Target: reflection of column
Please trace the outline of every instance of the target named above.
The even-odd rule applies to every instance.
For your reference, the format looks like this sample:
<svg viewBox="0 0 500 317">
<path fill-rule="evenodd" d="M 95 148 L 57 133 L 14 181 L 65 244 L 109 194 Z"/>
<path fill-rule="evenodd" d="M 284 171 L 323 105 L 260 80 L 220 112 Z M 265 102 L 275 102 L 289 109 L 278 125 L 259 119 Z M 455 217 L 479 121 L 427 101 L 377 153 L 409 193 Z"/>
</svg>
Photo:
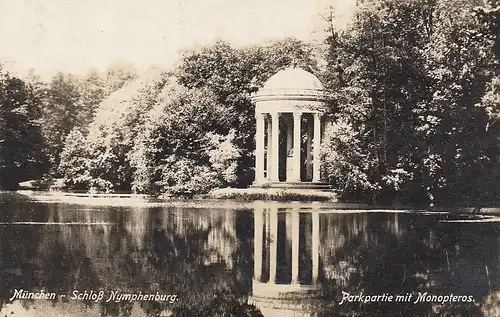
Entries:
<svg viewBox="0 0 500 317">
<path fill-rule="evenodd" d="M 270 264 L 269 283 L 276 283 L 277 257 L 277 253 L 278 231 L 278 216 L 277 209 L 272 208 L 270 212 L 270 257 L 269 255 L 270 260 Z"/>
<path fill-rule="evenodd" d="M 320 181 L 320 154 L 321 132 L 321 114 L 319 113 L 314 113 L 314 135 L 313 158 L 313 181 L 318 182 Z"/>
<path fill-rule="evenodd" d="M 319 218 L 319 214 L 317 211 L 313 211 L 312 216 L 312 278 L 313 284 L 316 284 L 318 279 L 319 271 Z"/>
<path fill-rule="evenodd" d="M 271 181 L 275 182 L 279 182 L 279 113 L 272 113 L 272 125 L 273 129 L 272 140 L 272 156 L 271 172 L 272 170 L 271 177 Z"/>
<path fill-rule="evenodd" d="M 269 246 L 271 234 L 270 227 L 270 216 L 269 209 L 264 209 L 264 216 L 265 230 L 265 234 L 263 250 L 265 252 L 266 256 L 265 268 L 266 274 L 269 269 L 270 246 L 270 244 Z"/>
<path fill-rule="evenodd" d="M 300 220 L 300 215 L 298 211 L 293 211 L 292 214 L 292 275 L 291 279 L 293 284 L 299 283 L 299 242 Z"/>
<path fill-rule="evenodd" d="M 284 249 L 284 262 L 287 266 L 291 262 L 292 254 L 291 256 L 292 235 L 292 215 L 290 212 L 286 212 L 285 215 L 285 233 L 283 239 L 286 243 L 283 243 Z"/>
<path fill-rule="evenodd" d="M 176 212 L 176 230 L 179 235 L 183 233 L 183 222 L 182 224 L 183 217 L 182 213 L 184 209 L 178 208 Z"/>
<path fill-rule="evenodd" d="M 294 132 L 293 139 L 293 167 L 294 171 L 293 176 L 293 181 L 300 182 L 300 166 L 301 140 L 301 112 L 294 112 L 293 115 L 293 134 Z"/>
<path fill-rule="evenodd" d="M 261 113 L 256 113 L 256 138 L 255 165 L 256 168 L 255 173 L 255 183 L 262 183 L 264 179 L 264 156 L 265 152 L 264 145 L 264 115 Z"/>
<path fill-rule="evenodd" d="M 257 207 L 254 211 L 254 279 L 260 283 L 262 276 L 262 260 L 263 238 L 263 211 Z"/>
<path fill-rule="evenodd" d="M 267 124 L 268 128 L 267 141 L 267 172 L 266 177 L 268 180 L 271 179 L 272 161 L 273 157 L 272 144 L 272 137 L 273 127 L 271 121 L 271 117 L 267 115 Z"/>
</svg>

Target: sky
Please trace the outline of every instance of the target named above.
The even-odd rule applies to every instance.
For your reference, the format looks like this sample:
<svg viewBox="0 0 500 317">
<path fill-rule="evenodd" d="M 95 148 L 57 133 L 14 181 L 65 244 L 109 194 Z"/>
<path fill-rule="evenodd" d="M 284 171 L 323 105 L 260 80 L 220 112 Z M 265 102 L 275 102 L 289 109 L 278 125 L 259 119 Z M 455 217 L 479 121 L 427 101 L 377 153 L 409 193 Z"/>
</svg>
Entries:
<svg viewBox="0 0 500 317">
<path fill-rule="evenodd" d="M 209 44 L 218 39 L 226 40 L 237 46 L 249 45 L 267 40 L 292 36 L 305 41 L 313 40 L 322 28 L 319 15 L 330 5 L 336 8 L 338 25 L 343 25 L 349 20 L 355 0 L 0 0 L 0 62 L 13 72 L 23 72 L 32 67 L 44 78 L 60 71 L 84 74 L 90 69 L 103 69 L 109 65 L 117 62 L 134 64 L 140 72 L 154 65 L 168 65 L 178 57 L 180 51 Z"/>
</svg>

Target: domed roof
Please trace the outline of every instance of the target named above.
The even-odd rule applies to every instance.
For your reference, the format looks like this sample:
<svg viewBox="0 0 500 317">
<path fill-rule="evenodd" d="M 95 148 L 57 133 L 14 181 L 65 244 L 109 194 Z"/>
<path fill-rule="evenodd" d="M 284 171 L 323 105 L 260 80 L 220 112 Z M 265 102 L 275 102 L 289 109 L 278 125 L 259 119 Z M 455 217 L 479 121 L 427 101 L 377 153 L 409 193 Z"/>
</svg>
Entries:
<svg viewBox="0 0 500 317">
<path fill-rule="evenodd" d="M 299 68 L 289 67 L 291 68 L 284 69 L 278 72 L 274 75 L 269 78 L 262 89 L 263 90 L 324 90 L 324 87 L 320 81 L 316 76 L 311 73 Z"/>
</svg>

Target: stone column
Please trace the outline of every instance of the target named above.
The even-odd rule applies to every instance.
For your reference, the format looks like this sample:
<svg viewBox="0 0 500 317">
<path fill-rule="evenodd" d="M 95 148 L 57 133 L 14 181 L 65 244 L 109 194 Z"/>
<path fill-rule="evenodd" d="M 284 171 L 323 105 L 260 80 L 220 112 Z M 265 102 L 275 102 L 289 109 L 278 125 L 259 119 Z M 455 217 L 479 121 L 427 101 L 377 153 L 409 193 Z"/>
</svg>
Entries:
<svg viewBox="0 0 500 317">
<path fill-rule="evenodd" d="M 287 134 L 286 141 L 286 180 L 287 182 L 291 182 L 295 181 L 294 159 L 294 155 L 290 155 L 294 150 L 294 135 L 293 120 L 286 120 L 286 136 Z"/>
<path fill-rule="evenodd" d="M 307 156 L 306 163 L 306 177 L 308 181 L 313 179 L 313 172 L 312 151 L 312 144 L 314 128 L 313 122 L 308 117 L 307 124 L 307 129 L 306 158 Z"/>
<path fill-rule="evenodd" d="M 312 280 L 313 284 L 316 284 L 318 280 L 319 272 L 319 229 L 320 231 L 319 224 L 319 214 L 317 210 L 315 210 L 312 214 Z"/>
<path fill-rule="evenodd" d="M 276 283 L 277 261 L 277 254 L 278 232 L 278 215 L 277 208 L 271 208 L 270 215 L 270 254 L 269 259 L 270 257 L 269 268 L 270 266 L 269 273 L 269 283 Z"/>
<path fill-rule="evenodd" d="M 264 115 L 261 113 L 256 113 L 256 138 L 255 165 L 256 169 L 255 170 L 255 183 L 262 183 L 264 179 L 264 157 L 265 153 L 264 144 Z"/>
<path fill-rule="evenodd" d="M 270 115 L 268 115 L 267 118 L 268 133 L 267 136 L 267 173 L 266 177 L 269 181 L 271 178 L 271 172 L 273 168 L 272 165 L 273 155 L 272 138 L 273 128 Z"/>
<path fill-rule="evenodd" d="M 286 146 L 286 150 L 287 156 L 292 149 L 293 149 L 294 143 L 293 144 L 294 140 L 293 138 L 294 134 L 293 126 L 293 122 L 287 119 L 285 122 L 286 122 L 287 133 Z"/>
<path fill-rule="evenodd" d="M 279 182 L 279 116 L 280 114 L 276 112 L 271 114 L 272 118 L 272 127 L 273 127 L 271 151 L 272 152 L 271 177 L 271 182 Z"/>
<path fill-rule="evenodd" d="M 321 178 L 320 173 L 320 155 L 321 133 L 321 114 L 319 113 L 314 113 L 314 133 L 313 156 L 313 181 L 315 182 L 319 182 Z"/>
<path fill-rule="evenodd" d="M 299 283 L 299 249 L 300 217 L 300 213 L 297 211 L 292 211 L 292 269 L 291 284 L 295 284 Z"/>
<path fill-rule="evenodd" d="M 257 207 L 254 211 L 254 280 L 261 283 L 262 273 L 262 262 L 263 256 L 262 252 L 263 248 L 263 210 Z"/>
<path fill-rule="evenodd" d="M 300 182 L 300 167 L 301 141 L 301 112 L 293 112 L 293 127 L 294 131 L 293 140 L 293 164 L 294 174 L 293 181 Z"/>
</svg>

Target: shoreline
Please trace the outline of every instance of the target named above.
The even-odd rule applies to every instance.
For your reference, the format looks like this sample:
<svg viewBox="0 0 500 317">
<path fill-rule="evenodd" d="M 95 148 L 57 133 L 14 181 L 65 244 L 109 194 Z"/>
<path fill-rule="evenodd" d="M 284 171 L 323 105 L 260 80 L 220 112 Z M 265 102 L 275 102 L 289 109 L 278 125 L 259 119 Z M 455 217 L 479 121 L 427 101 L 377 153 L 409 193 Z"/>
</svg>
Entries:
<svg viewBox="0 0 500 317">
<path fill-rule="evenodd" d="M 477 215 L 494 214 L 500 215 L 500 207 L 483 207 L 477 213 L 477 207 L 443 206 L 425 208 L 414 206 L 381 206 L 358 203 L 344 203 L 337 200 L 321 201 L 308 200 L 290 201 L 280 201 L 268 199 L 240 199 L 207 195 L 190 198 L 169 198 L 138 194 L 107 194 L 77 193 L 54 191 L 43 191 L 19 190 L 8 192 L 21 195 L 39 203 L 65 203 L 79 205 L 125 207 L 178 207 L 198 209 L 203 208 L 237 209 L 267 208 L 271 207 L 284 208 L 297 208 L 306 211 L 310 209 L 320 212 L 333 209 L 343 212 L 409 212 L 426 214 L 439 213 L 479 214 Z"/>
<path fill-rule="evenodd" d="M 154 206 L 173 207 L 198 208 L 220 208 L 225 209 L 248 208 L 255 208 L 261 206 L 278 206 L 281 208 L 304 208 L 309 207 L 314 208 L 365 209 L 374 207 L 364 204 L 349 204 L 332 201 L 286 201 L 264 200 L 250 200 L 223 198 L 218 198 L 208 195 L 200 196 L 192 198 L 174 198 L 156 197 L 148 195 L 126 194 L 103 194 L 81 193 L 75 193 L 55 191 L 43 191 L 20 190 L 10 192 L 22 195 L 40 203 L 65 203 L 82 205 L 109 206 L 156 207 Z"/>
</svg>

